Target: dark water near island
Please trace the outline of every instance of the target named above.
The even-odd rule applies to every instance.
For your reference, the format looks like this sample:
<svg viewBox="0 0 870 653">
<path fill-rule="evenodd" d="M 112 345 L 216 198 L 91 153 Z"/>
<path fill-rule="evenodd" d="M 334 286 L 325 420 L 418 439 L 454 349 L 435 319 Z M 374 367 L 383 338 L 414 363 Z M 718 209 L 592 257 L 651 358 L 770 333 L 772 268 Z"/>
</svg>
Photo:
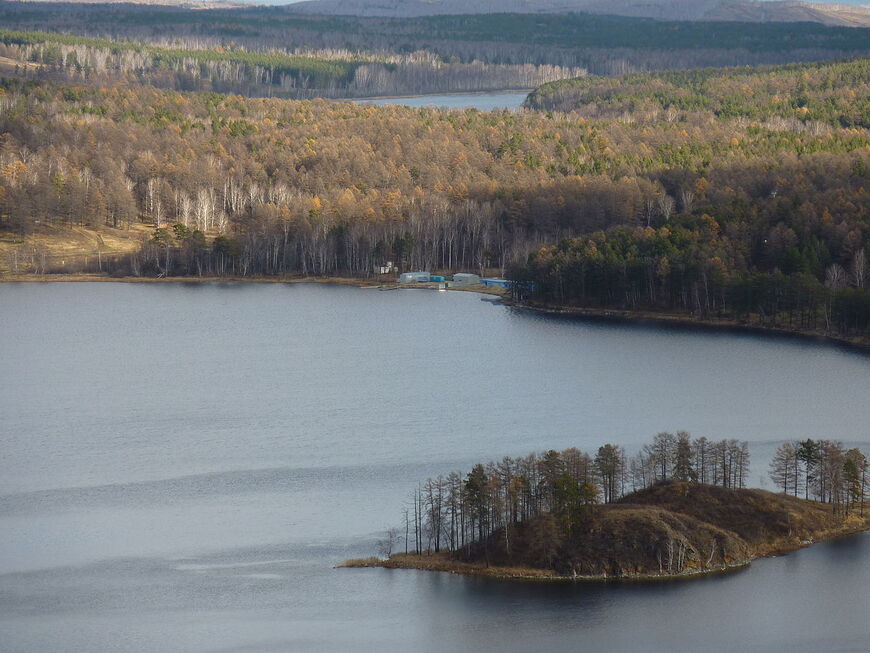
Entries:
<svg viewBox="0 0 870 653">
<path fill-rule="evenodd" d="M 368 99 L 356 102 L 378 105 L 396 104 L 411 107 L 431 107 L 451 109 L 459 109 L 474 108 L 484 111 L 490 111 L 498 109 L 519 109 L 528 95 L 528 91 L 513 91 L 509 92 L 479 93 L 434 95 L 427 95 L 407 97 Z"/>
<path fill-rule="evenodd" d="M 413 571 L 332 569 L 341 559 L 372 554 L 379 531 L 400 521 L 403 501 L 417 480 L 490 458 L 574 445 L 589 450 L 608 440 L 635 448 L 659 430 L 683 428 L 712 437 L 751 440 L 754 484 L 759 485 L 777 440 L 826 436 L 868 446 L 870 358 L 822 343 L 552 318 L 495 305 L 474 294 L 415 291 L 382 292 L 317 284 L 0 284 L 0 651 L 474 651 L 865 651 L 870 645 L 870 535 L 819 545 L 724 576 L 685 582 L 611 585 L 516 584 Z"/>
</svg>

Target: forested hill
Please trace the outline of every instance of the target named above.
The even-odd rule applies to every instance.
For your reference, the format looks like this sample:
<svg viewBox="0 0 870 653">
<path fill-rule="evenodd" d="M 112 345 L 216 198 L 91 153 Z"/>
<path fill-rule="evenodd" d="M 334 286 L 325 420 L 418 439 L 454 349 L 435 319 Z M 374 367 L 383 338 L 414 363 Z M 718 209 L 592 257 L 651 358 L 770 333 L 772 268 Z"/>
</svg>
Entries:
<svg viewBox="0 0 870 653">
<path fill-rule="evenodd" d="M 861 61 L 750 72 L 713 76 L 712 106 L 699 105 L 679 84 L 665 94 L 690 97 L 684 104 L 629 93 L 614 115 L 456 111 L 277 100 L 167 91 L 133 85 L 81 86 L 14 80 L 3 81 L 0 162 L 0 270 L 12 272 L 106 270 L 96 250 L 55 256 L 38 239 L 47 229 L 79 226 L 124 232 L 141 225 L 155 230 L 137 254 L 114 261 L 108 268 L 115 274 L 366 275 L 389 260 L 405 269 L 474 270 L 510 269 L 529 301 L 610 310 L 663 311 L 865 338 L 870 331 L 867 272 L 870 236 L 870 134 L 866 115 L 869 62 Z M 684 74 L 706 84 L 710 71 Z"/>
<path fill-rule="evenodd" d="M 292 10 L 320 14 L 403 17 L 452 14 L 517 13 L 562 13 L 579 12 L 651 18 L 662 20 L 705 20 L 763 22 L 816 22 L 833 25 L 870 26 L 870 9 L 857 3 L 835 5 L 820 3 L 784 1 L 694 0 L 647 0 L 643 2 L 632 0 L 558 0 L 554 2 L 534 0 L 396 0 L 311 0 L 293 4 Z"/>
<path fill-rule="evenodd" d="M 718 119 L 743 118 L 756 121 L 777 118 L 796 118 L 804 122 L 817 121 L 844 126 L 870 127 L 870 59 L 817 64 L 798 64 L 772 67 L 714 68 L 666 72 L 633 74 L 615 78 L 592 76 L 548 83 L 536 89 L 528 97 L 525 107 L 538 110 L 573 112 L 589 118 L 648 120 L 653 117 L 669 120 L 687 112 L 711 115 Z"/>
<path fill-rule="evenodd" d="M 815 156 L 808 149 L 795 150 L 797 168 L 787 171 L 771 160 L 756 181 L 771 173 L 767 183 L 737 186 L 718 177 L 729 157 L 715 153 L 704 167 L 678 165 L 664 173 L 669 192 L 647 206 L 646 219 L 632 226 L 622 226 L 564 240 L 533 252 L 525 264 L 516 266 L 511 273 L 530 290 L 525 299 L 544 304 L 612 310 L 689 313 L 706 318 L 745 321 L 764 326 L 822 332 L 834 329 L 857 336 L 870 334 L 870 298 L 867 260 L 870 255 L 870 175 L 862 157 L 869 151 L 862 146 L 861 162 L 850 166 L 848 177 L 830 174 L 833 168 L 814 174 L 799 170 Z M 547 85 L 529 97 L 529 107 L 570 111 L 573 116 L 633 125 L 641 133 L 658 125 L 741 125 L 745 135 L 774 127 L 781 136 L 830 128 L 865 134 L 870 124 L 870 62 L 865 60 L 817 66 L 790 66 L 762 70 L 729 69 L 628 76 L 617 80 L 592 78 Z M 832 200 L 855 192 L 848 204 L 837 208 Z M 694 150 L 698 141 L 676 148 L 685 155 Z M 835 242 L 829 238 L 838 229 L 847 238 Z M 741 137 L 734 133 L 730 143 L 740 148 Z M 751 185 L 757 192 L 744 194 Z"/>
</svg>

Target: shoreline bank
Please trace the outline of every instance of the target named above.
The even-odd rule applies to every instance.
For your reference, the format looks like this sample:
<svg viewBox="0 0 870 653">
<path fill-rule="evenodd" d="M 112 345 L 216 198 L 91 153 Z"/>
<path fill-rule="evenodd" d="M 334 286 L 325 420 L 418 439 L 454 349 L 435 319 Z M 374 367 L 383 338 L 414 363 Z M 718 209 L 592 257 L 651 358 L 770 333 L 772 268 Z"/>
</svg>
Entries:
<svg viewBox="0 0 870 653">
<path fill-rule="evenodd" d="M 396 554 L 386 559 L 374 557 L 348 560 L 338 564 L 334 568 L 378 568 L 441 572 L 486 578 L 493 580 L 506 580 L 532 582 L 653 582 L 691 580 L 730 573 L 749 567 L 755 560 L 782 556 L 815 544 L 859 535 L 870 531 L 870 516 L 859 526 L 853 524 L 842 528 L 820 533 L 812 540 L 788 542 L 774 542 L 769 548 L 746 559 L 706 569 L 695 569 L 672 574 L 562 575 L 551 570 L 519 567 L 489 566 L 482 563 L 471 563 L 453 559 L 443 552 L 429 555 L 423 554 Z"/>
<path fill-rule="evenodd" d="M 60 282 L 69 283 L 76 282 L 80 283 L 93 282 L 136 283 L 317 283 L 352 286 L 357 287 L 375 287 L 384 283 L 379 281 L 344 277 L 227 277 L 205 276 L 145 277 L 115 277 L 98 274 L 28 274 L 26 275 L 12 275 L 0 276 L 0 283 L 45 283 Z"/>
<path fill-rule="evenodd" d="M 729 318 L 697 318 L 686 314 L 587 308 L 567 306 L 554 306 L 505 300 L 505 304 L 517 309 L 541 314 L 568 317 L 576 317 L 591 321 L 618 322 L 633 324 L 653 324 L 670 328 L 727 333 L 728 332 L 829 342 L 861 353 L 870 354 L 870 339 L 864 338 L 833 335 L 820 330 L 812 331 L 771 327 L 743 322 Z"/>
<path fill-rule="evenodd" d="M 191 283 L 242 284 L 289 284 L 310 283 L 356 287 L 362 289 L 395 290 L 444 290 L 475 293 L 497 297 L 503 300 L 507 300 L 507 291 L 503 288 L 495 286 L 455 286 L 447 288 L 439 288 L 439 283 L 417 283 L 399 284 L 393 280 L 352 278 L 348 277 L 289 276 L 285 277 L 225 277 L 203 276 L 161 277 L 114 277 L 96 274 L 29 274 L 0 276 L 0 283 L 88 283 L 92 282 L 105 283 L 174 283 L 187 284 Z"/>
</svg>

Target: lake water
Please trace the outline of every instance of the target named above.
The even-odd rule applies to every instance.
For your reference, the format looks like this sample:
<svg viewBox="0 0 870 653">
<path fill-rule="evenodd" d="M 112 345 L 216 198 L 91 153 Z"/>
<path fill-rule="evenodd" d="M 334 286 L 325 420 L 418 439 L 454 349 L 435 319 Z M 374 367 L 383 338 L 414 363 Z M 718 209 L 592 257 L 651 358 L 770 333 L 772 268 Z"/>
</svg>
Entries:
<svg viewBox="0 0 870 653">
<path fill-rule="evenodd" d="M 52 284 L 0 284 L 0 651 L 528 651 L 859 651 L 870 641 L 870 535 L 818 545 L 729 575 L 686 582 L 609 585 L 515 584 L 424 572 L 331 568 L 345 558 L 371 555 L 381 530 L 399 523 L 404 500 L 420 478 L 468 468 L 473 461 L 573 445 L 590 450 L 609 440 L 634 449 L 658 431 L 685 428 L 696 434 L 751 440 L 754 485 L 759 485 L 777 440 L 825 436 L 868 446 L 870 357 L 814 342 L 554 318 L 503 307 L 474 294 L 415 290 L 387 292 L 314 284 Z"/>
<path fill-rule="evenodd" d="M 396 104 L 412 107 L 431 107 L 455 109 L 475 108 L 484 111 L 489 111 L 497 109 L 518 109 L 526 99 L 528 91 L 519 92 L 480 93 L 460 94 L 432 95 L 398 98 L 384 98 L 369 100 L 361 100 L 357 102 L 377 105 Z"/>
</svg>

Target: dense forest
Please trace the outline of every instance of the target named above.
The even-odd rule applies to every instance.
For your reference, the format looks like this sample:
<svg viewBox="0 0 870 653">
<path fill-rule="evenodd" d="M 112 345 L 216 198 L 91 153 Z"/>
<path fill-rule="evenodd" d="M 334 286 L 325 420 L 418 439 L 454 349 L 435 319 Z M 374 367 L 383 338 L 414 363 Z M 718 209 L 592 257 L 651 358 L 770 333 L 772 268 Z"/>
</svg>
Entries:
<svg viewBox="0 0 870 653">
<path fill-rule="evenodd" d="M 594 308 L 685 312 L 704 317 L 751 318 L 769 326 L 859 335 L 870 330 L 867 281 L 870 138 L 867 120 L 870 61 L 791 65 L 750 71 L 740 68 L 588 80 L 600 99 L 569 113 L 450 111 L 292 101 L 158 90 L 136 85 L 86 86 L 6 79 L 0 104 L 0 227 L 25 242 L 5 248 L 5 269 L 18 273 L 92 269 L 134 275 L 367 275 L 389 260 L 403 269 L 510 270 L 523 300 Z M 134 256 L 116 260 L 64 258 L 62 265 L 25 239 L 51 225 L 153 226 L 152 236 Z"/>
<path fill-rule="evenodd" d="M 377 61 L 393 56 L 412 57 L 411 61 L 426 61 L 437 71 L 437 65 L 544 66 L 585 69 L 594 74 L 616 75 L 638 71 L 820 60 L 867 54 L 870 29 L 829 27 L 807 23 L 785 23 L 670 22 L 612 16 L 495 14 L 394 19 L 307 15 L 293 12 L 293 7 L 257 7 L 200 11 L 177 8 L 128 5 L 89 5 L 1 2 L 0 22 L 7 30 L 56 32 L 190 50 L 217 49 L 265 54 L 355 57 Z M 404 80 L 397 75 L 383 83 L 386 90 L 394 83 L 404 83 L 403 94 L 431 91 L 432 87 L 420 85 L 422 71 L 411 69 Z M 495 78 L 479 88 L 497 88 Z M 382 76 L 394 71 L 373 66 Z M 379 91 L 374 83 L 369 94 L 394 90 Z M 508 72 L 495 67 L 490 72 Z"/>
<path fill-rule="evenodd" d="M 647 223 L 614 227 L 561 241 L 533 252 L 526 263 L 514 267 L 510 275 L 523 282 L 525 298 L 546 303 L 612 309 L 691 312 L 699 316 L 747 319 L 750 314 L 762 325 L 802 330 L 835 330 L 847 335 L 870 333 L 868 189 L 867 147 L 855 149 L 855 158 L 838 164 L 832 159 L 816 168 L 808 151 L 759 166 L 744 161 L 741 172 L 754 178 L 742 191 L 719 175 L 725 170 L 736 171 L 714 157 L 707 168 L 689 174 L 686 166 L 674 166 L 661 181 L 671 191 L 647 206 Z M 546 85 L 529 97 L 528 106 L 572 111 L 571 116 L 633 124 L 696 123 L 706 117 L 721 124 L 746 125 L 750 132 L 777 124 L 784 133 L 832 129 L 864 134 L 870 124 L 870 89 L 867 60 L 823 65 L 797 65 L 758 70 L 728 69 L 633 75 L 616 80 L 590 78 Z M 735 134 L 732 143 L 739 148 L 742 139 Z M 836 196 L 848 200 L 837 208 Z M 842 239 L 830 238 L 839 228 Z"/>
<path fill-rule="evenodd" d="M 606 444 L 590 455 L 575 448 L 546 452 L 475 465 L 470 471 L 427 480 L 414 491 L 400 527 L 390 530 L 381 544 L 382 553 L 404 547 L 405 553 L 446 556 L 453 559 L 590 574 L 639 572 L 673 573 L 708 568 L 713 560 L 725 565 L 765 553 L 774 538 L 786 539 L 809 528 L 831 527 L 854 515 L 863 521 L 868 467 L 866 456 L 858 449 L 845 450 L 841 443 L 825 440 L 783 444 L 772 466 L 771 478 L 789 491 L 804 490 L 817 504 L 788 503 L 761 491 L 743 490 L 749 467 L 748 443 L 734 440 L 713 441 L 683 432 L 658 434 L 635 455 L 628 458 L 619 445 Z M 794 486 L 792 472 L 807 480 Z"/>
<path fill-rule="evenodd" d="M 682 71 L 632 74 L 617 78 L 591 76 L 547 83 L 530 94 L 525 104 L 529 109 L 568 112 L 592 119 L 649 119 L 661 118 L 673 120 L 682 113 L 696 112 L 714 115 L 717 119 L 740 118 L 761 122 L 778 116 L 800 119 L 804 124 L 818 121 L 837 126 L 870 128 L 870 85 L 868 81 L 867 60 L 826 65 L 798 64 L 773 67 L 764 66 L 720 69 L 712 68 Z"/>
</svg>

